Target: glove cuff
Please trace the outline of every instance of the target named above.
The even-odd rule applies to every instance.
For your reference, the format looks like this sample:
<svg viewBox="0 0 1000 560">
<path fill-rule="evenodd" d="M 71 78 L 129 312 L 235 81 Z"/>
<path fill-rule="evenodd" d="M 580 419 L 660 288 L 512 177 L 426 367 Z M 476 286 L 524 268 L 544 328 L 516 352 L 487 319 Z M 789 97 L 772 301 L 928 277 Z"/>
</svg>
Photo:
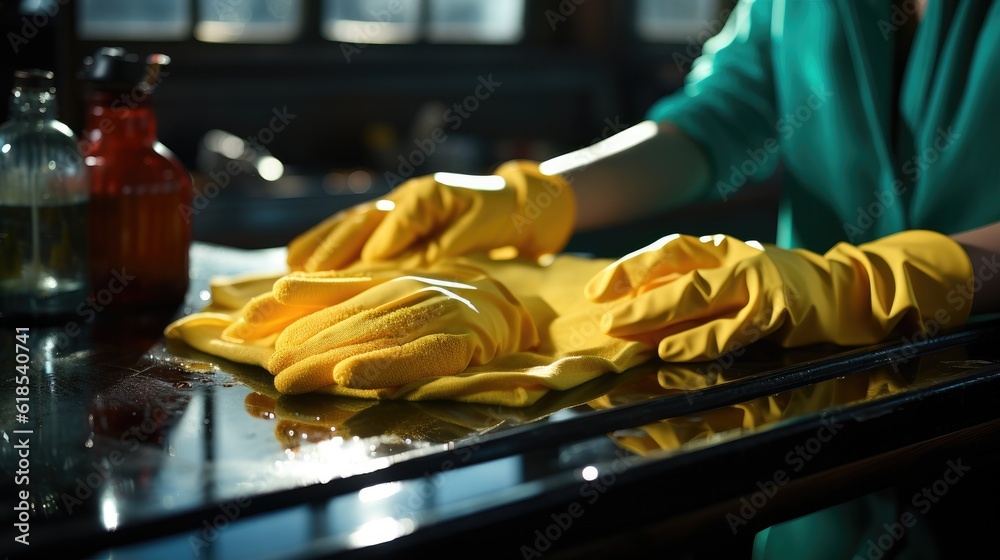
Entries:
<svg viewBox="0 0 1000 560">
<path fill-rule="evenodd" d="M 931 230 L 909 230 L 860 245 L 858 249 L 884 260 L 894 273 L 896 290 L 903 291 L 911 300 L 912 308 L 918 312 L 921 322 L 920 329 L 926 331 L 935 324 L 941 328 L 959 326 L 967 321 L 971 312 L 975 278 L 969 256 L 960 244 L 946 235 Z"/>
<path fill-rule="evenodd" d="M 932 336 L 945 329 L 960 326 L 968 320 L 971 307 L 973 271 L 965 250 L 955 241 L 940 233 L 924 230 L 909 230 L 856 246 L 846 243 L 839 243 L 822 256 L 801 249 L 771 252 L 772 261 L 777 265 L 786 285 L 806 288 L 808 297 L 795 297 L 794 289 L 788 296 L 789 320 L 775 336 L 784 346 L 797 346 L 820 341 L 846 345 L 873 344 L 895 334 L 909 336 L 919 332 Z M 831 313 L 817 311 L 832 305 Z"/>
<path fill-rule="evenodd" d="M 575 195 L 570 184 L 560 176 L 540 173 L 538 162 L 524 160 L 511 160 L 498 167 L 495 174 L 504 178 L 508 186 L 517 192 L 517 209 L 510 217 L 512 231 L 516 240 L 514 244 L 525 256 L 536 259 L 540 256 L 559 253 L 566 246 L 574 230 L 576 207 Z"/>
</svg>

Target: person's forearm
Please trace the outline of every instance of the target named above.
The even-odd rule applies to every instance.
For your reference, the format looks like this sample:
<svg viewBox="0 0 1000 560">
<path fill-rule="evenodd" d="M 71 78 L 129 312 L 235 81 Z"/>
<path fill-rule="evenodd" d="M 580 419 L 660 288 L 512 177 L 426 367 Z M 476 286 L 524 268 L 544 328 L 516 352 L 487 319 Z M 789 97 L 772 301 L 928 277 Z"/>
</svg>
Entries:
<svg viewBox="0 0 1000 560">
<path fill-rule="evenodd" d="M 963 247 L 969 256 L 973 272 L 976 279 L 973 286 L 972 305 L 971 314 L 979 314 L 1000 312 L 1000 267 L 998 263 L 1000 252 L 1000 222 L 950 236 Z"/>
<path fill-rule="evenodd" d="M 708 159 L 694 141 L 674 125 L 646 121 L 591 146 L 541 163 L 542 173 L 563 175 L 572 183 L 577 203 L 576 230 L 585 230 L 612 226 L 664 212 L 692 201 L 704 192 L 709 179 Z"/>
</svg>

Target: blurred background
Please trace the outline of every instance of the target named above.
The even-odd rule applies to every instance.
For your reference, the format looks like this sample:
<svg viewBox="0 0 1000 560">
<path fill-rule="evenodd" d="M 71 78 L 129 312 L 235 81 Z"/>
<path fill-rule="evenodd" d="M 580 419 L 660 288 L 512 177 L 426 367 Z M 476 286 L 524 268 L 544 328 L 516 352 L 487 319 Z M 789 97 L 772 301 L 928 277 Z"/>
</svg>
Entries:
<svg viewBox="0 0 1000 560">
<path fill-rule="evenodd" d="M 734 3 L 728 0 L 3 0 L 4 62 L 0 82 L 8 93 L 15 69 L 37 67 L 55 71 L 62 120 L 79 133 L 83 118 L 82 88 L 75 77 L 84 57 L 103 46 L 119 46 L 139 54 L 163 53 L 171 57 L 155 93 L 160 140 L 183 161 L 195 178 L 195 186 L 209 196 L 193 218 L 195 240 L 246 248 L 277 247 L 332 213 L 381 194 L 407 178 L 434 171 L 481 173 L 510 158 L 544 159 L 594 143 L 642 120 L 652 102 L 679 89 L 703 42 L 721 29 Z M 774 237 L 777 179 L 742 190 L 739 204 L 708 204 L 611 231 L 580 233 L 568 249 L 613 257 L 670 233 L 725 233 L 769 242 Z"/>
</svg>

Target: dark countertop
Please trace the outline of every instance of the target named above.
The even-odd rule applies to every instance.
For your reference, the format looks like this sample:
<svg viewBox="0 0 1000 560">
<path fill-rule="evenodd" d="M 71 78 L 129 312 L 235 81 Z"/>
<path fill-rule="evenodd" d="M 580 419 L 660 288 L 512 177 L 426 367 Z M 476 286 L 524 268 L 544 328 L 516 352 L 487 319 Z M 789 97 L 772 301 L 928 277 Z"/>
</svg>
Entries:
<svg viewBox="0 0 1000 560">
<path fill-rule="evenodd" d="M 952 530 L 997 522 L 997 516 L 953 516 L 988 492 L 996 499 L 1000 419 L 995 404 L 1000 392 L 1000 323 L 983 320 L 925 342 L 891 342 L 865 349 L 817 348 L 782 350 L 760 342 L 731 363 L 685 364 L 650 363 L 620 375 L 609 375 L 522 408 L 439 402 L 381 402 L 316 395 L 279 396 L 267 371 L 224 361 L 161 338 L 170 314 L 100 316 L 74 338 L 61 325 L 30 327 L 30 410 L 27 423 L 15 424 L 15 328 L 5 325 L 0 335 L 5 365 L 0 412 L 4 417 L 0 506 L 15 521 L 19 490 L 29 490 L 30 546 L 17 544 L 9 521 L 0 554 L 97 558 L 241 558 L 388 557 L 449 550 L 462 557 L 535 558 L 531 550 L 550 558 L 675 553 L 686 558 L 729 556 L 746 550 L 759 529 L 886 487 L 906 497 L 937 480 L 950 460 L 974 465 L 967 479 L 930 511 L 925 524 L 950 547 Z M 192 250 L 192 284 L 187 303 L 174 314 L 199 309 L 211 275 L 280 268 L 281 250 L 243 251 L 199 243 Z M 30 483 L 20 486 L 17 481 L 19 429 L 30 429 Z"/>
</svg>

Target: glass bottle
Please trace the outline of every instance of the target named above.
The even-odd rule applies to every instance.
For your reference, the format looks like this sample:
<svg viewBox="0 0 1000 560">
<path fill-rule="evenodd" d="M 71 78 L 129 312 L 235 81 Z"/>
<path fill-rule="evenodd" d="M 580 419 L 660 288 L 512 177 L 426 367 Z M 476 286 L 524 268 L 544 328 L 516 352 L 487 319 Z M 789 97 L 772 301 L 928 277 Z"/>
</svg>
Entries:
<svg viewBox="0 0 1000 560">
<path fill-rule="evenodd" d="M 88 204 L 90 187 L 87 170 L 82 160 L 77 139 L 69 127 L 57 119 L 53 73 L 45 70 L 32 69 L 15 71 L 10 103 L 10 119 L 0 126 L 0 303 L 0 314 L 5 318 L 39 318 L 60 316 L 69 313 L 85 300 L 88 290 Z"/>
<path fill-rule="evenodd" d="M 192 197 L 192 178 L 180 160 L 157 139 L 157 117 L 153 104 L 154 90 L 167 73 L 161 70 L 170 62 L 166 55 L 150 55 L 144 62 L 136 55 L 119 48 L 104 47 L 85 59 L 79 77 L 87 84 L 84 154 L 91 178 L 91 282 L 95 303 L 100 306 L 123 309 L 175 307 L 183 301 L 189 285 L 189 252 L 192 236 L 192 226 L 184 208 L 190 208 Z"/>
</svg>

